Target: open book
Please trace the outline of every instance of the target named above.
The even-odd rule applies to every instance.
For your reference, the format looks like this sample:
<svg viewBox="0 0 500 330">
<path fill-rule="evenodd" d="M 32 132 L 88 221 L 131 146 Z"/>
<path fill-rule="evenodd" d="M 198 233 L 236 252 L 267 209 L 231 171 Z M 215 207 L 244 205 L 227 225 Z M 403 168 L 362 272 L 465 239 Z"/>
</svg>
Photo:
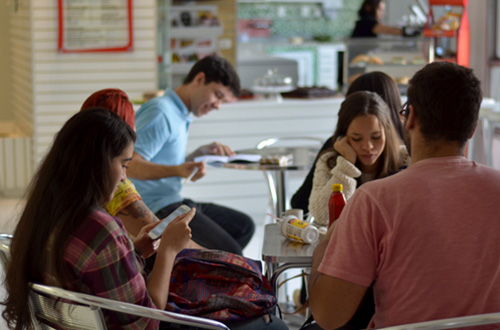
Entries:
<svg viewBox="0 0 500 330">
<path fill-rule="evenodd" d="M 257 163 L 261 160 L 261 155 L 257 154 L 236 154 L 233 156 L 209 155 L 205 155 L 196 157 L 193 160 L 197 162 L 202 161 L 208 163 Z"/>
</svg>

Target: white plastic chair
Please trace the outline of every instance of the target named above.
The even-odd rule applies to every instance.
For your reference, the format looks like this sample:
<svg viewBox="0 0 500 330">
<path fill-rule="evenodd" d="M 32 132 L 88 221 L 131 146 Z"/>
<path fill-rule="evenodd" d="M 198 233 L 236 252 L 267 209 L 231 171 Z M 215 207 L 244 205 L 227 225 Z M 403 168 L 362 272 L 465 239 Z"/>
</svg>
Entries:
<svg viewBox="0 0 500 330">
<path fill-rule="evenodd" d="M 170 329 L 197 329 L 230 330 L 227 326 L 219 322 L 203 318 L 169 312 L 137 305 L 70 291 L 60 288 L 37 284 L 31 284 L 29 307 L 33 316 L 33 321 L 37 328 L 46 329 L 107 329 L 103 310 L 129 314 L 162 321 L 170 323 Z M 9 248 L 12 235 L 6 234 L 0 234 L 0 260 L 5 270 L 10 258 L 10 252 Z"/>
<path fill-rule="evenodd" d="M 79 293 L 45 285 L 31 284 L 30 301 L 30 307 L 39 325 L 44 329 L 50 329 L 54 328 L 65 329 L 107 329 L 103 312 L 103 310 L 124 313 L 141 317 L 163 321 L 171 324 L 170 329 L 201 329 L 228 330 L 229 328 L 217 321 L 154 309 L 129 303 L 121 302 L 86 294 Z"/>
</svg>

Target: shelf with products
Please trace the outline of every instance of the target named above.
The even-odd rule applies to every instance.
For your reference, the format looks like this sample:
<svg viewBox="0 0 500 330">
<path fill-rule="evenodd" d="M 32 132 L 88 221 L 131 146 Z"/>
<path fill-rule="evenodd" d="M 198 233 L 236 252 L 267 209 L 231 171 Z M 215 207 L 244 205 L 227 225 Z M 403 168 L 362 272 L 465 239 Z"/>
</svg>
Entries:
<svg viewBox="0 0 500 330">
<path fill-rule="evenodd" d="M 194 35 L 198 38 L 219 36 L 223 33 L 223 28 L 220 24 L 219 26 L 210 26 L 188 27 L 176 27 L 171 29 L 170 34 L 170 38 L 193 38 Z"/>
<path fill-rule="evenodd" d="M 429 0 L 429 12 L 427 16 L 427 22 L 423 32 L 424 37 L 428 38 L 429 42 L 428 51 L 428 57 L 430 62 L 437 60 L 455 62 L 464 66 L 469 66 L 470 58 L 470 34 L 467 10 L 468 0 Z"/>
<path fill-rule="evenodd" d="M 217 39 L 223 32 L 223 28 L 217 17 L 217 6 L 201 5 L 173 5 L 170 9 L 170 46 L 172 73 L 177 74 L 187 73 L 192 65 L 199 59 L 207 55 L 212 54 L 217 52 Z"/>
<path fill-rule="evenodd" d="M 199 5 L 191 2 L 185 4 L 170 0 L 158 0 L 158 48 L 159 70 L 159 89 L 176 86 L 181 82 L 184 75 L 188 73 L 193 64 L 198 60 L 208 55 L 213 54 L 218 52 L 218 37 L 223 34 L 223 27 L 217 16 L 218 7 L 214 5 Z"/>
<path fill-rule="evenodd" d="M 425 55 L 425 39 L 420 37 L 411 38 L 393 37 L 385 37 L 383 38 L 352 38 L 346 41 L 346 52 L 344 58 L 344 85 L 348 86 L 353 81 L 359 76 L 366 72 L 380 71 L 384 72 L 391 76 L 400 85 L 400 89 L 403 94 L 406 92 L 406 85 L 410 77 L 423 66 L 429 62 Z"/>
</svg>

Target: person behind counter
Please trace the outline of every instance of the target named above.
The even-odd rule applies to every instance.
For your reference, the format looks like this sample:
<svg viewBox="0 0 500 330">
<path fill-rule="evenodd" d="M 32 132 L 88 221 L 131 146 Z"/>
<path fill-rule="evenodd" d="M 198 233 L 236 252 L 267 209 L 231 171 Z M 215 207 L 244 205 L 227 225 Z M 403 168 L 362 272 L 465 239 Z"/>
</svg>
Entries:
<svg viewBox="0 0 500 330">
<path fill-rule="evenodd" d="M 376 37 L 380 34 L 403 36 L 416 36 L 420 34 L 419 30 L 402 28 L 386 25 L 380 22 L 384 19 L 386 4 L 384 0 L 364 0 L 358 12 L 359 18 L 355 25 L 354 29 L 351 36 L 353 38 L 365 38 Z"/>
</svg>

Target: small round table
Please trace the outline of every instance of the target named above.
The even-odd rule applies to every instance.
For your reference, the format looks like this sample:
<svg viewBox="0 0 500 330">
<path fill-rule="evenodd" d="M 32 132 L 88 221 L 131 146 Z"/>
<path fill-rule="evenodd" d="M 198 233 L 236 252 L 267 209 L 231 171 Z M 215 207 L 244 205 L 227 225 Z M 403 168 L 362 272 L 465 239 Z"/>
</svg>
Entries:
<svg viewBox="0 0 500 330">
<path fill-rule="evenodd" d="M 234 151 L 238 154 L 260 154 L 263 158 L 270 157 L 289 156 L 289 163 L 286 165 L 277 165 L 254 163 L 211 163 L 210 165 L 218 167 L 241 170 L 256 170 L 263 171 L 266 176 L 271 197 L 273 202 L 274 212 L 275 216 L 281 217 L 286 208 L 286 171 L 309 170 L 313 164 L 315 158 L 320 149 L 320 146 L 299 146 L 297 147 L 268 147 L 261 149 L 245 149 Z"/>
</svg>

